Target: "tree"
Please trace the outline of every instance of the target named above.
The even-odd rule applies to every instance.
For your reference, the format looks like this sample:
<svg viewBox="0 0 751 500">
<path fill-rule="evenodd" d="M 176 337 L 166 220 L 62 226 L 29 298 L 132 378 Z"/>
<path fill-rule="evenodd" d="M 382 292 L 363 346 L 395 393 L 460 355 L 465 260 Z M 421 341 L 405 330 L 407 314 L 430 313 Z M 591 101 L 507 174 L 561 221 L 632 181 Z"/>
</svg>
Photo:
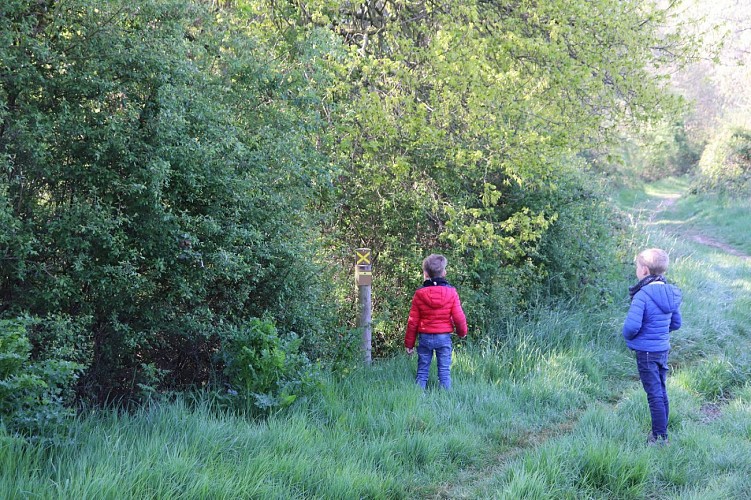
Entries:
<svg viewBox="0 0 751 500">
<path fill-rule="evenodd" d="M 618 125 L 671 112 L 676 102 L 664 92 L 657 65 L 683 50 L 679 35 L 662 30 L 668 13 L 650 2 L 594 1 L 457 1 L 423 2 L 374 0 L 360 3 L 330 1 L 308 2 L 240 2 L 261 19 L 267 12 L 286 37 L 302 43 L 314 31 L 327 28 L 338 35 L 349 51 L 338 67 L 343 83 L 336 88 L 328 111 L 332 121 L 325 143 L 341 170 L 334 204 L 340 211 L 331 236 L 338 246 L 347 243 L 374 248 L 377 286 L 373 299 L 380 317 L 395 318 L 375 326 L 381 345 L 397 345 L 410 290 L 419 283 L 419 260 L 432 250 L 450 254 L 453 275 L 469 297 L 468 312 L 479 327 L 513 311 L 546 275 L 546 249 L 556 248 L 555 242 L 540 243 L 575 199 L 588 206 L 590 197 L 555 193 L 573 186 L 569 179 L 583 168 L 576 156 L 607 145 Z"/>
</svg>

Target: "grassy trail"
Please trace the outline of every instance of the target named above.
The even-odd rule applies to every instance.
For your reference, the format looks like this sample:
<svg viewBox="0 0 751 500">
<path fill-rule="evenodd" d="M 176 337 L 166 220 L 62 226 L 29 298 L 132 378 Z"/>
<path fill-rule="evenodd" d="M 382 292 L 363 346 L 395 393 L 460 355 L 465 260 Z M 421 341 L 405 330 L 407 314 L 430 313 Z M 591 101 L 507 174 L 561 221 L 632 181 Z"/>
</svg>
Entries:
<svg viewBox="0 0 751 500">
<path fill-rule="evenodd" d="M 649 186 L 633 199 L 634 223 L 643 228 L 637 247 L 659 246 L 670 250 L 673 262 L 668 276 L 684 290 L 684 327 L 673 336 L 671 359 L 672 374 L 669 383 L 671 444 L 663 449 L 644 445 L 649 420 L 646 399 L 636 376 L 624 387 L 614 402 L 592 400 L 579 415 L 557 428 L 567 429 L 562 432 L 546 432 L 527 449 L 517 451 L 482 473 L 477 473 L 475 483 L 456 484 L 449 490 L 437 493 L 438 498 L 751 498 L 751 356 L 750 320 L 751 314 L 751 265 L 747 253 L 723 241 L 723 230 L 695 215 L 705 201 L 681 199 L 686 187 L 680 183 Z M 733 237 L 742 247 L 749 243 L 733 233 Z M 713 208 L 712 216 L 720 219 L 719 209 Z"/>
</svg>

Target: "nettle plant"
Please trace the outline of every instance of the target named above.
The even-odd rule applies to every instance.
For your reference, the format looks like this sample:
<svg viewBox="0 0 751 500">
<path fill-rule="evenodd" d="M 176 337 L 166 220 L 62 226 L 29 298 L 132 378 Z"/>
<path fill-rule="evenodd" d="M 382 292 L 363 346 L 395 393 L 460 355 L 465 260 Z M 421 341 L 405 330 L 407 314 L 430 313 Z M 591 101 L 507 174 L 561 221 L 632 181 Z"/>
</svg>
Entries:
<svg viewBox="0 0 751 500">
<path fill-rule="evenodd" d="M 301 338 L 292 332 L 282 336 L 271 321 L 254 318 L 244 324 L 229 328 L 222 336 L 222 347 L 217 360 L 222 366 L 227 388 L 227 402 L 234 408 L 253 412 L 266 411 L 291 405 L 301 396 L 317 386 L 320 381 L 317 368 L 301 350 Z"/>
</svg>

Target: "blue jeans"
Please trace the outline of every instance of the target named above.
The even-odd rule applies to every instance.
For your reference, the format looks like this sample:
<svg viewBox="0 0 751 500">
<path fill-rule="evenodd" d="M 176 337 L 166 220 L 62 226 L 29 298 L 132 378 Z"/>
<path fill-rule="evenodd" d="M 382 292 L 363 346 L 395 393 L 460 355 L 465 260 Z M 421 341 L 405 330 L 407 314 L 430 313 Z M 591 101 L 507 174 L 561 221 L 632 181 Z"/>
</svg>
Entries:
<svg viewBox="0 0 751 500">
<path fill-rule="evenodd" d="M 418 353 L 417 366 L 416 384 L 425 389 L 428 381 L 430 366 L 432 362 L 433 353 L 435 352 L 437 367 L 437 372 L 440 385 L 446 389 L 451 389 L 451 380 L 450 371 L 452 355 L 452 344 L 451 335 L 447 333 L 443 334 L 428 334 L 420 333 L 418 338 L 417 355 Z"/>
<path fill-rule="evenodd" d="M 657 438 L 667 438 L 667 426 L 669 414 L 669 402 L 666 387 L 666 382 L 668 370 L 668 351 L 655 352 L 635 351 L 638 370 L 642 384 L 646 393 L 652 422 L 652 434 Z"/>
</svg>

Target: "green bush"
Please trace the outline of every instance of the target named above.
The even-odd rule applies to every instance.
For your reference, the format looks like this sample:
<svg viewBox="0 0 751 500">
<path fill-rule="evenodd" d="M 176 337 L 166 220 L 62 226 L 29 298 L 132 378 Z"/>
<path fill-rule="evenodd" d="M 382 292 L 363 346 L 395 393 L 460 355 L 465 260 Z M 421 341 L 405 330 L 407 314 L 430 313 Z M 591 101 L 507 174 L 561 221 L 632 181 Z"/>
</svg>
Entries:
<svg viewBox="0 0 751 500">
<path fill-rule="evenodd" d="M 607 201 L 603 190 L 587 178 L 587 174 L 573 169 L 561 174 L 557 188 L 543 194 L 539 203 L 547 203 L 556 214 L 556 218 L 548 231 L 543 235 L 537 254 L 541 269 L 545 276 L 548 289 L 553 296 L 569 298 L 582 296 L 584 292 L 591 292 L 609 299 L 604 286 L 618 269 L 617 258 L 620 222 Z"/>
<path fill-rule="evenodd" d="M 594 156 L 592 159 L 596 169 L 602 174 L 610 178 L 611 183 L 628 186 L 644 182 L 651 182 L 665 178 L 682 176 L 693 170 L 699 162 L 703 145 L 692 140 L 687 133 L 686 124 L 681 120 L 640 123 L 640 130 L 622 136 L 612 154 L 605 157 Z"/>
<path fill-rule="evenodd" d="M 82 366 L 74 362 L 56 359 L 37 361 L 31 359 L 32 346 L 27 335 L 25 323 L 18 320 L 0 320 L 0 422 L 6 429 L 34 438 L 47 438 L 53 436 L 74 412 L 65 404 L 70 402 L 73 393 L 72 387 L 77 378 Z"/>
<path fill-rule="evenodd" d="M 732 194 L 747 194 L 751 188 L 751 130 L 739 127 L 726 127 L 719 131 L 706 147 L 701 157 L 694 187 L 694 191 L 711 191 L 726 192 Z"/>
<path fill-rule="evenodd" d="M 181 390 L 204 385 L 211 379 L 211 358 L 216 349 L 218 325 L 240 325 L 250 317 L 270 314 L 281 332 L 298 331 L 308 345 L 332 320 L 324 277 L 316 264 L 317 216 L 307 210 L 307 202 L 327 189 L 328 166 L 309 138 L 320 122 L 312 108 L 311 82 L 271 48 L 201 2 L 150 0 L 145 2 L 72 0 L 60 8 L 49 8 L 48 2 L 9 2 L 0 9 L 0 66 L 6 69 L 0 87 L 0 318 L 29 315 L 41 319 L 28 330 L 34 354 L 84 363 L 80 394 L 95 400 L 129 400 L 155 388 Z"/>
<path fill-rule="evenodd" d="M 284 337 L 280 335 L 272 322 L 254 318 L 242 325 L 229 328 L 222 336 L 222 345 L 219 357 L 226 378 L 228 399 L 236 408 L 267 411 L 291 405 L 299 397 L 318 385 L 320 379 L 316 368 L 300 350 L 301 340 L 296 334 L 290 333 Z"/>
</svg>

